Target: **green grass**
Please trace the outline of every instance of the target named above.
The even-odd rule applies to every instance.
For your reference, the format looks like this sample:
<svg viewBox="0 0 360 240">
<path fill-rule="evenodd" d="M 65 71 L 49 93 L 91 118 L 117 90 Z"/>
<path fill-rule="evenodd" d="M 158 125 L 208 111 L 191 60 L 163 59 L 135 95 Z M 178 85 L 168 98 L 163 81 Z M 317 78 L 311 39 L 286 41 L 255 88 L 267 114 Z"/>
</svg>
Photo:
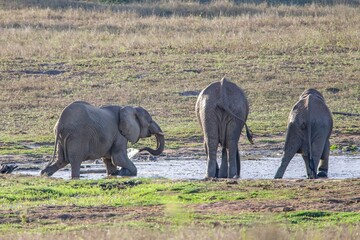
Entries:
<svg viewBox="0 0 360 240">
<path fill-rule="evenodd" d="M 74 204 L 80 206 L 99 206 L 103 205 L 116 206 L 132 206 L 159 205 L 171 203 L 191 204 L 204 203 L 209 203 L 221 201 L 227 201 L 246 200 L 255 198 L 260 200 L 267 199 L 284 199 L 290 192 L 286 189 L 282 190 L 240 191 L 234 191 L 224 183 L 199 182 L 189 183 L 185 182 L 153 181 L 147 179 L 131 180 L 113 180 L 109 179 L 95 180 L 67 181 L 29 177 L 21 178 L 15 176 L 1 183 L 0 198 L 0 203 L 4 207 L 9 207 L 20 202 L 28 206 L 35 206 L 45 204 L 65 204 L 69 205 Z M 229 189 L 220 190 L 225 187 Z"/>
<path fill-rule="evenodd" d="M 292 224 L 299 224 L 309 226 L 316 224 L 319 227 L 323 227 L 328 226 L 330 222 L 338 224 L 356 224 L 360 222 L 360 214 L 353 212 L 338 212 L 318 211 L 312 210 L 314 211 L 301 211 L 284 215 L 281 215 L 282 221 L 287 221 Z"/>
</svg>

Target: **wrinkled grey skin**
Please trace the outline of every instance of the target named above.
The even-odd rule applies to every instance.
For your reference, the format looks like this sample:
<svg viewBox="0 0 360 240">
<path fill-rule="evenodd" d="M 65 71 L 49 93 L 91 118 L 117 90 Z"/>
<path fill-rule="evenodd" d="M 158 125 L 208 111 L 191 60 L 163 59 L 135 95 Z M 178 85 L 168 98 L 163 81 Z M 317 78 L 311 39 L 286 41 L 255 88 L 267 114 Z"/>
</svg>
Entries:
<svg viewBox="0 0 360 240">
<path fill-rule="evenodd" d="M 140 107 L 120 106 L 104 106 L 99 108 L 82 101 L 78 101 L 72 103 L 65 108 L 54 128 L 56 138 L 55 143 L 54 158 L 58 147 L 58 158 L 55 162 L 51 162 L 40 174 L 50 176 L 59 169 L 71 163 L 71 178 L 80 178 L 80 166 L 83 161 L 102 158 L 106 166 L 107 175 L 137 176 L 137 169 L 127 155 L 127 145 L 128 141 L 135 143 L 141 138 L 149 137 L 155 134 L 157 141 L 157 149 L 144 148 L 139 151 L 145 150 L 154 155 L 160 155 L 164 148 L 164 137 L 161 129 L 146 110 Z M 117 166 L 121 167 L 121 171 L 117 170 Z"/>
<path fill-rule="evenodd" d="M 290 113 L 288 127 L 283 156 L 281 161 L 281 165 L 278 169 L 275 178 L 282 178 L 287 167 L 290 161 L 296 153 L 301 153 L 306 165 L 307 176 L 312 179 L 320 177 L 327 177 L 330 146 L 329 138 L 332 132 L 333 122 L 332 115 L 326 104 L 324 99 L 321 93 L 314 89 L 308 89 L 302 93 L 299 100 L 292 109 Z"/>
<path fill-rule="evenodd" d="M 245 123 L 249 112 L 249 107 L 247 99 L 243 91 L 235 84 L 223 78 L 220 82 L 215 82 L 206 87 L 199 95 L 196 104 L 195 109 L 197 117 L 202 129 L 204 137 L 204 144 L 207 157 L 207 167 L 206 178 L 238 178 L 240 175 L 240 157 L 238 149 L 238 143 L 242 129 L 245 125 L 249 141 L 252 142 L 251 134 Z M 219 143 L 222 148 L 222 161 L 219 169 L 216 158 L 217 150 Z"/>
</svg>

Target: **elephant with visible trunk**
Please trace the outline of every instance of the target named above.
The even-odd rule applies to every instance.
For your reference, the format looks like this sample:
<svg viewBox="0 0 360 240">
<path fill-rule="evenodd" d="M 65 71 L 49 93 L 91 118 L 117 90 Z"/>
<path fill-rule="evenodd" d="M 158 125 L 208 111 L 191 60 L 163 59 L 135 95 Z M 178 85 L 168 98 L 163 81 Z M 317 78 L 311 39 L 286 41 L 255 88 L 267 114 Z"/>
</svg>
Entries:
<svg viewBox="0 0 360 240">
<path fill-rule="evenodd" d="M 240 157 L 238 147 L 238 143 L 242 129 L 245 125 L 248 139 L 252 144 L 252 137 L 249 129 L 245 123 L 249 112 L 249 105 L 244 92 L 235 84 L 223 78 L 220 82 L 215 82 L 206 87 L 199 95 L 196 104 L 195 109 L 197 117 L 203 132 L 205 149 L 207 156 L 207 167 L 206 178 L 213 178 L 217 177 L 222 178 L 238 178 L 240 175 Z M 219 143 L 222 148 L 222 158 L 220 168 L 217 163 L 217 150 Z"/>
<path fill-rule="evenodd" d="M 55 147 L 53 159 L 55 158 L 56 148 L 58 148 L 58 160 L 50 163 L 41 171 L 41 175 L 51 176 L 54 172 L 70 163 L 71 165 L 71 178 L 80 178 L 80 166 L 83 161 L 102 158 L 106 166 L 107 175 L 137 176 L 137 169 L 127 156 L 127 145 L 128 141 L 135 143 L 141 138 L 149 137 L 154 134 L 158 142 L 155 150 L 148 147 L 140 149 L 141 152 L 145 150 L 154 155 L 160 155 L 164 149 L 164 137 L 161 129 L 146 110 L 140 107 L 121 106 L 113 105 L 100 107 L 96 107 L 86 102 L 76 101 L 65 107 L 61 115 L 54 128 L 55 134 Z M 121 167 L 120 172 L 116 167 Z"/>
<path fill-rule="evenodd" d="M 330 146 L 329 138 L 332 132 L 333 122 L 332 115 L 325 102 L 324 98 L 321 93 L 314 89 L 308 89 L 302 93 L 299 100 L 292 109 L 289 115 L 289 121 L 283 156 L 281 161 L 281 165 L 278 169 L 275 178 L 282 178 L 285 171 L 290 161 L 296 153 L 301 153 L 305 162 L 308 179 L 309 178 L 327 177 Z"/>
</svg>

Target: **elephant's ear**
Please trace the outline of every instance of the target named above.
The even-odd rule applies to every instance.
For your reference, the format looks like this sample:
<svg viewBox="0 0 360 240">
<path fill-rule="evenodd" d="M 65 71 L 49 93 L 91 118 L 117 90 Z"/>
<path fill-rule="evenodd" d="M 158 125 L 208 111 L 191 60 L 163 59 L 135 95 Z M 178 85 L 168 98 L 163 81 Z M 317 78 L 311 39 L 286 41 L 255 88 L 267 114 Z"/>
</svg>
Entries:
<svg viewBox="0 0 360 240">
<path fill-rule="evenodd" d="M 121 108 L 119 114 L 120 114 L 119 119 L 119 127 L 120 133 L 128 139 L 131 143 L 135 143 L 138 141 L 140 134 L 140 125 L 136 115 L 136 110 L 132 107 L 126 106 L 128 107 L 125 107 Z"/>
</svg>

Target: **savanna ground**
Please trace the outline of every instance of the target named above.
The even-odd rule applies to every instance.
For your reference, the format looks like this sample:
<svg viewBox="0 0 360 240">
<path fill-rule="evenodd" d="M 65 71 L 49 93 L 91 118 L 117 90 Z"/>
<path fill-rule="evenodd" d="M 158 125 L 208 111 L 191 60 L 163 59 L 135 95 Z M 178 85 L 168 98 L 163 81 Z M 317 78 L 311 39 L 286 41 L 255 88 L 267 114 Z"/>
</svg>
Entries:
<svg viewBox="0 0 360 240">
<path fill-rule="evenodd" d="M 250 104 L 248 124 L 255 136 L 256 145 L 251 145 L 243 139 L 239 142 L 241 151 L 267 150 L 278 151 L 283 147 L 288 113 L 305 88 L 315 88 L 322 92 L 332 112 L 360 113 L 360 9 L 356 1 L 337 1 L 343 4 L 321 5 L 315 4 L 299 5 L 234 3 L 230 1 L 216 1 L 204 4 L 192 1 L 150 1 L 113 4 L 90 1 L 19 1 L 0 1 L 0 151 L 2 162 L 23 161 L 46 161 L 52 153 L 54 140 L 52 129 L 63 108 L 74 100 L 84 100 L 96 105 L 110 104 L 139 105 L 147 109 L 166 134 L 166 149 L 164 155 L 191 155 L 202 150 L 201 132 L 194 113 L 196 94 L 210 83 L 225 76 L 242 87 L 247 94 Z M 118 238 L 119 234 L 127 239 L 184 238 L 218 239 L 225 237 L 235 239 L 301 239 L 305 238 L 354 239 L 359 237 L 360 203 L 360 179 L 304 181 L 300 180 L 178 181 L 139 179 L 115 179 L 70 181 L 35 177 L 3 175 L 0 182 L 0 232 L 7 238 Z M 330 140 L 333 154 L 358 150 L 360 143 L 360 118 L 355 116 L 334 115 L 334 130 Z M 153 138 L 130 147 L 153 144 Z"/>
</svg>

